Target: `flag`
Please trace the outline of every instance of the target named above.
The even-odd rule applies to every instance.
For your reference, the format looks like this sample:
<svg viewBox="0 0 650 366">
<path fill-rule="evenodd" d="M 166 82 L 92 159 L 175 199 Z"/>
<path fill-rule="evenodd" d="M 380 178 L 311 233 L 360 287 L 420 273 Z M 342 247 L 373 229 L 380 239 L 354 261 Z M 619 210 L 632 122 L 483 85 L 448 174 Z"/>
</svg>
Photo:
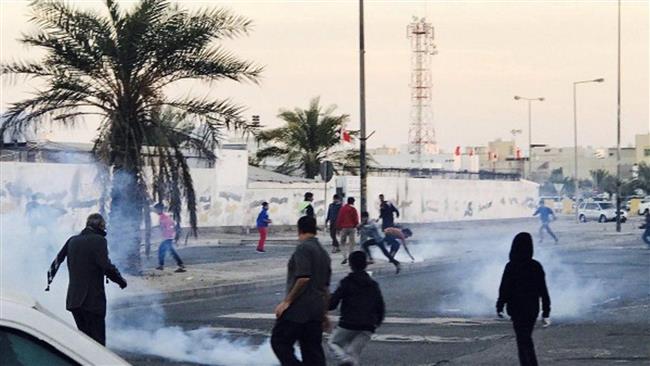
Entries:
<svg viewBox="0 0 650 366">
<path fill-rule="evenodd" d="M 460 146 L 456 146 L 454 153 L 455 156 L 460 156 L 461 154 L 461 148 Z"/>
<path fill-rule="evenodd" d="M 521 159 L 521 150 L 522 149 L 518 148 L 516 150 L 516 159 L 519 160 Z"/>
<path fill-rule="evenodd" d="M 352 138 L 350 132 L 347 130 L 343 128 L 342 131 L 341 136 L 342 140 L 349 143 L 352 142 Z"/>
</svg>

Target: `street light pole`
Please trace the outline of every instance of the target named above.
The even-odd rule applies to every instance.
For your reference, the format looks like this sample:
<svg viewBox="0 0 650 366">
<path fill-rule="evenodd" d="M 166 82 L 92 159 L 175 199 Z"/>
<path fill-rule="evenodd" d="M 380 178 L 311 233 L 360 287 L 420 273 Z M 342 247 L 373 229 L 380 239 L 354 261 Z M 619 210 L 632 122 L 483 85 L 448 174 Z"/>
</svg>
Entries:
<svg viewBox="0 0 650 366">
<path fill-rule="evenodd" d="M 366 133 L 365 88 L 365 52 L 364 29 L 364 13 L 363 0 L 359 0 L 359 32 L 360 72 L 360 208 L 362 212 L 367 211 L 367 172 L 366 149 Z"/>
<path fill-rule="evenodd" d="M 528 102 L 528 143 L 529 147 L 528 160 L 528 179 L 531 179 L 532 173 L 532 101 L 542 101 L 546 100 L 542 97 L 534 98 L 529 98 L 518 96 L 514 96 L 514 100 L 524 100 Z"/>
<path fill-rule="evenodd" d="M 617 180 L 616 184 L 617 188 L 616 207 L 617 210 L 616 215 L 616 231 L 621 232 L 621 155 L 621 146 L 620 148 L 621 140 L 621 0 L 618 0 L 618 36 L 617 75 Z"/>
<path fill-rule="evenodd" d="M 577 115 L 577 85 L 587 83 L 601 83 L 605 81 L 602 77 L 597 79 L 587 80 L 573 82 L 573 105 L 574 127 L 574 172 L 573 177 L 575 186 L 576 206 L 576 218 L 577 216 L 577 204 L 579 196 L 579 188 L 578 165 L 578 148 Z"/>
</svg>

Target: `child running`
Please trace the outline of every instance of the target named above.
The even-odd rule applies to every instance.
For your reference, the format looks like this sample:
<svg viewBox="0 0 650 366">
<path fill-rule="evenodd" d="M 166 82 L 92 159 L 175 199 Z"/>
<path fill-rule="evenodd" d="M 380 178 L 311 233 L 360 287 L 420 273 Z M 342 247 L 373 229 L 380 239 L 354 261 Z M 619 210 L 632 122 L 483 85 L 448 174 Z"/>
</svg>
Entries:
<svg viewBox="0 0 650 366">
<path fill-rule="evenodd" d="M 330 350 L 334 353 L 339 365 L 359 365 L 360 354 L 369 341 L 376 328 L 380 326 L 384 318 L 385 312 L 385 306 L 381 291 L 377 282 L 372 279 L 365 270 L 367 263 L 366 255 L 360 251 L 355 251 L 349 257 L 349 264 L 352 271 L 349 275 L 342 279 L 339 286 L 330 298 L 329 310 L 335 310 L 341 302 L 341 314 L 338 326 L 334 330 L 328 344 Z"/>
<path fill-rule="evenodd" d="M 365 211 L 361 213 L 361 222 L 359 228 L 362 240 L 362 247 L 372 264 L 373 262 L 370 254 L 369 247 L 374 245 L 378 246 L 384 255 L 396 268 L 396 275 L 400 272 L 401 268 L 400 263 L 396 260 L 394 258 L 387 249 L 385 245 L 385 238 L 378 226 L 375 222 L 369 220 L 369 214 Z"/>
</svg>

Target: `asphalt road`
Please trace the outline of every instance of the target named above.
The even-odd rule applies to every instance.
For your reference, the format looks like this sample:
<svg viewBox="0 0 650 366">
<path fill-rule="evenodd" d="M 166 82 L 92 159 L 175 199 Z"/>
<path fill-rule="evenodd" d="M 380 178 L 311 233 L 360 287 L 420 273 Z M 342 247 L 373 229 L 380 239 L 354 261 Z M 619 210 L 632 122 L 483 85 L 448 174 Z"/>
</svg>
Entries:
<svg viewBox="0 0 650 366">
<path fill-rule="evenodd" d="M 486 237 L 484 241 L 462 245 L 444 244 L 445 260 L 426 268 L 394 275 L 377 276 L 387 304 L 387 320 L 364 351 L 362 360 L 365 365 L 517 365 L 516 348 L 510 321 L 498 321 L 494 316 L 494 301 L 501 272 L 507 260 L 508 245 Z M 540 364 L 565 365 L 650 365 L 650 251 L 636 238 L 611 245 L 590 247 L 546 244 L 536 245 L 536 256 L 545 267 L 552 300 L 552 325 L 544 329 L 537 327 L 534 337 Z M 268 347 L 266 341 L 273 325 L 272 310 L 283 297 L 283 287 L 277 287 L 219 297 L 164 304 L 166 326 L 177 326 L 187 331 L 208 327 L 218 336 L 240 345 Z M 135 365 L 191 365 L 202 364 L 181 359 L 120 352 L 126 358 Z M 114 316 L 128 320 L 140 317 L 148 308 L 131 308 L 117 311 Z M 422 253 L 441 250 L 422 243 L 413 249 Z M 273 255 L 287 255 L 291 252 L 283 249 Z M 228 257 L 239 257 L 235 249 Z M 230 359 L 222 364 L 238 364 Z M 254 365 L 258 363 L 250 360 L 243 363 Z M 260 357 L 259 365 L 268 361 Z M 195 257 L 202 258 L 198 250 Z M 567 232 L 561 242 L 566 242 Z M 571 241 L 580 241 L 574 236 Z"/>
</svg>

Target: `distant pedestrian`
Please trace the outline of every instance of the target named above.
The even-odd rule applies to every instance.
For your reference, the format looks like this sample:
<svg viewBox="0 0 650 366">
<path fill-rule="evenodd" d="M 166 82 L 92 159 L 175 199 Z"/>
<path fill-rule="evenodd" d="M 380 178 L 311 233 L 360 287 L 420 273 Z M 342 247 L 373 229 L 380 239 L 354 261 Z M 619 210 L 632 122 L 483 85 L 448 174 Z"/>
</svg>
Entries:
<svg viewBox="0 0 650 366">
<path fill-rule="evenodd" d="M 329 310 L 335 310 L 341 302 L 340 320 L 329 340 L 328 345 L 340 365 L 360 365 L 360 353 L 370 340 L 371 336 L 384 320 L 385 312 L 385 306 L 382 294 L 378 283 L 371 278 L 365 270 L 367 263 L 365 252 L 355 251 L 350 256 L 349 262 L 352 272 L 342 279 L 339 286 L 335 291 L 330 299 Z"/>
<path fill-rule="evenodd" d="M 155 268 L 158 270 L 163 270 L 165 258 L 167 251 L 170 251 L 177 264 L 178 268 L 174 272 L 186 272 L 184 265 L 180 257 L 174 247 L 174 243 L 177 234 L 174 221 L 169 216 L 164 213 L 164 205 L 161 203 L 157 203 L 154 207 L 154 211 L 159 215 L 159 225 L 163 239 L 158 250 L 158 258 L 159 266 Z"/>
<path fill-rule="evenodd" d="M 359 224 L 359 214 L 354 206 L 355 200 L 353 197 L 347 197 L 347 204 L 342 207 L 339 212 L 336 223 L 336 227 L 341 231 L 341 244 L 343 253 L 343 260 L 340 264 L 346 264 L 348 260 L 348 256 L 355 250 L 356 242 L 356 229 Z"/>
<path fill-rule="evenodd" d="M 399 218 L 400 214 L 396 207 L 391 203 L 385 200 L 383 194 L 379 194 L 380 204 L 380 217 L 382 221 L 382 230 L 383 230 L 389 227 L 393 227 L 394 223 L 395 215 Z"/>
<path fill-rule="evenodd" d="M 541 225 L 539 231 L 540 243 L 542 243 L 544 238 L 542 232 L 547 231 L 554 240 L 557 245 L 558 241 L 558 238 L 553 232 L 550 227 L 550 222 L 556 220 L 556 216 L 552 209 L 546 206 L 543 200 L 541 200 L 539 206 L 533 215 L 534 216 L 540 215 Z"/>
<path fill-rule="evenodd" d="M 644 233 L 642 234 L 642 238 L 645 243 L 649 246 L 650 246 L 650 213 L 646 213 L 645 216 L 645 222 L 640 228 L 644 229 Z"/>
<path fill-rule="evenodd" d="M 537 366 L 537 361 L 532 336 L 533 329 L 540 310 L 539 304 L 541 297 L 543 327 L 550 325 L 550 299 L 545 280 L 545 275 L 542 265 L 533 258 L 533 242 L 530 233 L 523 232 L 516 235 L 513 241 L 509 256 L 509 261 L 505 267 L 499 289 L 499 296 L 496 306 L 497 315 L 503 319 L 503 309 L 505 304 L 508 314 L 512 320 L 516 337 L 520 366 Z"/>
<path fill-rule="evenodd" d="M 400 264 L 390 253 L 386 248 L 385 237 L 379 228 L 377 223 L 370 220 L 368 212 L 361 212 L 361 222 L 359 228 L 362 240 L 362 248 L 367 255 L 370 262 L 374 264 L 369 248 L 371 246 L 377 246 L 382 252 L 389 262 L 395 266 L 397 275 L 400 272 L 401 268 Z"/>
<path fill-rule="evenodd" d="M 267 201 L 262 203 L 262 208 L 257 218 L 256 223 L 257 228 L 260 236 L 256 250 L 256 251 L 261 253 L 265 252 L 264 247 L 268 232 L 268 225 L 273 222 L 269 219 L 268 210 L 269 206 Z"/>
<path fill-rule="evenodd" d="M 340 252 L 340 247 L 338 239 L 338 229 L 336 225 L 338 214 L 342 206 L 341 197 L 336 193 L 333 197 L 333 202 L 329 205 L 327 213 L 326 222 L 326 226 L 329 222 L 329 230 L 330 236 L 332 240 L 332 253 Z"/>
<path fill-rule="evenodd" d="M 406 252 L 413 262 L 415 259 L 408 248 L 407 244 L 406 239 L 413 235 L 411 230 L 407 228 L 389 227 L 384 230 L 385 238 L 384 240 L 389 250 L 390 255 L 394 258 L 402 245 Z"/>
<path fill-rule="evenodd" d="M 299 211 L 300 217 L 306 216 L 310 217 L 315 218 L 315 213 L 314 208 L 312 203 L 314 198 L 313 197 L 313 193 L 307 191 L 304 195 L 304 199 L 301 203 L 299 207 Z"/>
<path fill-rule="evenodd" d="M 327 300 L 329 296 L 329 288 L 331 276 L 331 262 L 328 254 L 321 245 L 316 237 L 316 220 L 312 217 L 301 217 L 298 221 L 298 234 L 300 243 L 296 248 L 288 264 L 286 298 L 275 308 L 276 322 L 272 331 L 271 344 L 273 351 L 283 366 L 305 365 L 314 366 L 324 366 L 326 362 L 322 346 L 322 331 L 329 329 L 329 321 L 327 317 Z M 298 341 L 301 350 L 302 362 L 297 359 L 294 353 L 294 345 Z"/>
<path fill-rule="evenodd" d="M 106 224 L 103 217 L 96 213 L 88 216 L 85 229 L 78 235 L 71 237 L 65 244 L 51 265 L 47 275 L 48 283 L 47 291 L 60 266 L 67 257 L 69 280 L 66 302 L 66 309 L 71 312 L 78 329 L 102 345 L 106 344 L 105 326 L 106 308 L 106 298 L 104 286 L 104 276 L 116 283 L 123 289 L 127 287 L 127 283 L 118 270 L 111 262 L 108 256 L 106 236 Z"/>
</svg>

